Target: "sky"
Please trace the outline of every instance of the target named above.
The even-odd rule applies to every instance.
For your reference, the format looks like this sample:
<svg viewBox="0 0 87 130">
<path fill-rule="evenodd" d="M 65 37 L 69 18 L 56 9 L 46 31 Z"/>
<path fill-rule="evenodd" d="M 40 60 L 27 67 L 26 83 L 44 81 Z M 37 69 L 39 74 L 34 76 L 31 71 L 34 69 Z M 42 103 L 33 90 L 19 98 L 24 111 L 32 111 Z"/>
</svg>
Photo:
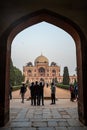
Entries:
<svg viewBox="0 0 87 130">
<path fill-rule="evenodd" d="M 61 70 L 60 74 L 63 75 L 63 71 L 65 66 L 67 66 L 69 71 L 69 75 L 71 75 L 76 74 L 75 69 L 77 65 L 76 64 L 76 50 L 75 43 L 72 37 L 66 32 L 60 28 L 51 24 L 50 24 L 46 22 L 42 22 L 37 24 L 36 24 L 25 29 L 18 34 L 16 36 L 13 40 L 12 42 L 11 49 L 11 56 L 13 63 L 13 65 L 20 69 L 23 73 L 23 66 L 25 66 L 28 62 L 32 62 L 34 66 L 34 63 L 35 59 L 42 54 L 43 56 L 47 57 L 49 61 L 49 66 L 51 63 L 52 62 L 56 62 L 59 67 L 60 65 L 60 70 Z"/>
</svg>

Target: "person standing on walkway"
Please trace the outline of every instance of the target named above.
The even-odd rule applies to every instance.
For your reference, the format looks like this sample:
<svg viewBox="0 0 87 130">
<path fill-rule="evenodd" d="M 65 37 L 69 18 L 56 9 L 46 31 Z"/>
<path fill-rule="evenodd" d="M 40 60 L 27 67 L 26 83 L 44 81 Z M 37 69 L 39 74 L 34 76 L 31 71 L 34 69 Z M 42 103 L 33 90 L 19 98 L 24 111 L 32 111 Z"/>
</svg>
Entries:
<svg viewBox="0 0 87 130">
<path fill-rule="evenodd" d="M 13 89 L 11 84 L 10 83 L 9 90 L 9 96 L 11 100 L 12 98 L 12 91 Z"/>
<path fill-rule="evenodd" d="M 40 100 L 42 100 L 42 105 L 44 105 L 44 84 L 45 83 L 41 82 L 39 84 L 40 88 L 39 86 L 40 92 Z"/>
<path fill-rule="evenodd" d="M 55 95 L 56 91 L 56 87 L 53 81 L 51 84 L 51 104 L 55 104 L 56 103 L 55 100 L 56 100 Z"/>
<path fill-rule="evenodd" d="M 74 87 L 75 99 L 76 102 L 78 99 L 78 86 L 77 83 Z"/>
<path fill-rule="evenodd" d="M 40 105 L 40 91 L 38 81 L 36 81 L 34 87 L 34 103 L 35 107 L 36 105 Z"/>
<path fill-rule="evenodd" d="M 35 85 L 34 87 L 34 82 L 32 82 L 29 88 L 30 89 L 31 99 L 31 105 L 34 105 L 34 91 Z"/>
<path fill-rule="evenodd" d="M 24 84 L 23 82 L 20 90 L 21 97 L 22 99 L 22 103 L 24 103 L 24 98 L 26 90 L 25 82 Z"/>
<path fill-rule="evenodd" d="M 70 92 L 71 96 L 70 100 L 73 101 L 74 101 L 75 97 L 74 87 L 71 83 L 70 88 Z"/>
</svg>

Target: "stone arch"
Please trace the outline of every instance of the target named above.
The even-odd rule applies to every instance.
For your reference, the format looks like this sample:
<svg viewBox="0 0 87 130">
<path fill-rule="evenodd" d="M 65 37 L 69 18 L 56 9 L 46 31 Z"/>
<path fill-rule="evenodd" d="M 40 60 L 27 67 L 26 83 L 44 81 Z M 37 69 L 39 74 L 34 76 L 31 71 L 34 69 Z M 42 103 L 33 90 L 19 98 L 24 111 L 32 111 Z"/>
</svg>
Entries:
<svg viewBox="0 0 87 130">
<path fill-rule="evenodd" d="M 39 74 L 39 76 L 45 76 L 45 71 L 44 67 L 40 67 L 38 70 Z"/>
<path fill-rule="evenodd" d="M 87 53 L 86 49 L 87 45 L 86 44 L 87 42 L 84 35 L 78 26 L 69 19 L 65 17 L 51 11 L 44 9 L 37 11 L 21 18 L 10 25 L 10 26 L 3 34 L 0 38 L 0 62 L 1 60 L 0 69 L 1 79 L 0 96 L 1 94 L 0 101 L 0 108 L 1 106 L 0 115 L 0 126 L 2 126 L 6 124 L 9 120 L 9 95 L 9 78 L 10 62 L 11 48 L 11 44 L 13 39 L 18 33 L 24 29 L 37 23 L 39 23 L 43 21 L 50 23 L 56 26 L 61 28 L 70 34 L 73 38 L 75 42 L 76 47 L 77 65 L 78 82 L 79 88 L 79 94 L 78 109 L 79 117 L 80 121 L 87 125 L 87 114 L 86 109 L 87 111 L 86 92 L 87 92 L 86 83 L 85 77 L 87 77 L 87 73 L 86 72 L 87 68 L 87 64 L 86 59 Z"/>
</svg>

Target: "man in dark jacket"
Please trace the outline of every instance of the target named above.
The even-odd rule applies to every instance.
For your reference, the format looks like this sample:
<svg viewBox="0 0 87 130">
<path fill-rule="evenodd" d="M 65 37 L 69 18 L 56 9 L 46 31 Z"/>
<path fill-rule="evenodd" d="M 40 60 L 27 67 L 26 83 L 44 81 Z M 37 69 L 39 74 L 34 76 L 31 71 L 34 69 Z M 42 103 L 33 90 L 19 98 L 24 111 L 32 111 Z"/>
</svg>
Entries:
<svg viewBox="0 0 87 130">
<path fill-rule="evenodd" d="M 34 95 L 35 94 L 34 91 L 35 85 L 34 87 L 34 82 L 32 82 L 30 86 L 31 99 L 31 105 L 34 105 L 35 104 L 34 99 L 35 98 Z"/>
<path fill-rule="evenodd" d="M 36 81 L 34 87 L 34 105 L 40 105 L 40 87 L 38 83 L 38 81 Z"/>
<path fill-rule="evenodd" d="M 40 82 L 39 87 L 40 85 L 39 89 L 40 87 L 40 98 L 42 101 L 42 105 L 44 105 L 44 83 L 42 82 Z"/>
<path fill-rule="evenodd" d="M 24 103 L 24 98 L 26 90 L 26 87 L 24 82 L 21 87 L 20 92 L 22 100 L 22 103 Z"/>
</svg>

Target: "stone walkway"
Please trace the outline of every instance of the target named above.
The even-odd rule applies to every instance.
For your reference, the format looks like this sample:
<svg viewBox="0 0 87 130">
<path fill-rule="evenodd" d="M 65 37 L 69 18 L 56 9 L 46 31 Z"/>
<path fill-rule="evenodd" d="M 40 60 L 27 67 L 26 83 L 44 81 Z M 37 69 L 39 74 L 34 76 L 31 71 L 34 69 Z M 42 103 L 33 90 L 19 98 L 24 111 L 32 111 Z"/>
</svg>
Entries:
<svg viewBox="0 0 87 130">
<path fill-rule="evenodd" d="M 30 104 L 30 100 L 26 100 L 26 98 L 24 103 L 21 103 L 21 99 L 12 99 L 10 102 L 10 120 L 6 126 L 1 128 L 0 129 L 1 130 L 87 130 L 87 127 L 82 124 L 83 123 L 79 122 L 78 117 L 77 106 L 77 102 L 71 102 L 70 99 L 59 99 L 56 101 L 56 105 L 50 105 L 51 101 L 49 100 L 45 100 L 45 105 L 43 106 L 31 106 Z"/>
<path fill-rule="evenodd" d="M 56 97 L 59 98 L 64 98 L 62 99 L 67 98 L 65 99 L 70 98 L 70 91 L 68 90 L 63 89 L 59 88 L 56 88 Z M 44 97 L 50 97 L 51 95 L 51 90 L 49 86 L 48 89 L 45 85 L 44 90 Z M 18 91 L 16 91 L 12 92 L 13 97 L 12 95 L 12 97 L 16 99 L 17 97 L 17 99 L 21 98 L 20 91 L 19 89 Z M 27 92 L 25 93 L 25 97 L 28 98 L 30 97 L 30 92 L 28 88 L 27 87 Z"/>
</svg>

